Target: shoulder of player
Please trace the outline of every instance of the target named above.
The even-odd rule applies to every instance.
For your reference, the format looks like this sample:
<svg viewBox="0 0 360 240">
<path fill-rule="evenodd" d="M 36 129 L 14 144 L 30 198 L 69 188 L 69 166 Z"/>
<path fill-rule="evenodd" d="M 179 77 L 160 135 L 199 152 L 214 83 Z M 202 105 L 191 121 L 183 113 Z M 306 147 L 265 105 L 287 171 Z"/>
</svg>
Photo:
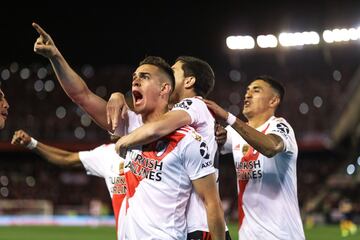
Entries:
<svg viewBox="0 0 360 240">
<path fill-rule="evenodd" d="M 184 126 L 178 129 L 172 133 L 168 135 L 168 138 L 172 139 L 173 141 L 185 143 L 190 143 L 196 141 L 200 142 L 203 141 L 203 137 L 192 127 L 187 125 L 188 126 Z"/>
<path fill-rule="evenodd" d="M 292 127 L 284 118 L 280 117 L 273 117 L 269 123 L 270 125 L 269 130 L 265 131 L 267 132 L 271 131 L 273 133 L 278 133 L 287 138 L 291 139 L 295 138 L 294 131 Z"/>
<path fill-rule="evenodd" d="M 191 97 L 189 98 L 185 98 L 183 99 L 179 102 L 174 105 L 174 108 L 187 108 L 185 109 L 194 108 L 198 108 L 202 107 L 206 108 L 206 104 L 203 102 L 201 98 L 195 97 Z"/>
<path fill-rule="evenodd" d="M 274 117 L 270 120 L 270 124 L 283 124 L 287 126 L 288 128 L 292 129 L 292 127 L 286 119 L 282 117 Z"/>
<path fill-rule="evenodd" d="M 92 150 L 88 151 L 91 155 L 91 153 L 96 154 L 103 157 L 104 159 L 104 161 L 108 159 L 112 161 L 114 159 L 120 158 L 120 156 L 116 153 L 115 148 L 115 144 L 113 143 L 109 143 L 111 144 L 103 144 L 99 146 Z"/>
</svg>

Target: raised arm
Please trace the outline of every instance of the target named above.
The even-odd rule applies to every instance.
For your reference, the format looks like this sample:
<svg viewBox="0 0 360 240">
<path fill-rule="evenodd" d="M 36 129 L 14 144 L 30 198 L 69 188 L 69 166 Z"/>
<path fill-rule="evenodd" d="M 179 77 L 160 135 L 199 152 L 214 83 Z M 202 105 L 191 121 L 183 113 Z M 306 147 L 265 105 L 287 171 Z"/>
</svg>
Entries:
<svg viewBox="0 0 360 240">
<path fill-rule="evenodd" d="M 211 239 L 218 240 L 222 239 L 225 240 L 225 226 L 224 213 L 222 207 L 220 198 L 215 179 L 215 174 L 211 174 L 199 179 L 197 179 L 192 181 L 194 189 L 198 195 L 203 201 L 204 205 L 206 209 L 208 225 L 211 235 Z"/>
<path fill-rule="evenodd" d="M 19 145 L 25 147 L 29 146 L 32 141 L 32 146 L 27 148 L 32 148 L 31 150 L 37 153 L 48 161 L 54 164 L 64 166 L 76 166 L 81 164 L 78 152 L 72 152 L 64 150 L 44 144 L 38 141 L 35 147 L 34 145 L 34 141 L 24 130 L 19 130 L 14 133 L 11 143 L 15 145 Z"/>
<path fill-rule="evenodd" d="M 38 33 L 39 35 L 34 45 L 34 52 L 49 59 L 60 84 L 66 93 L 71 99 L 74 102 L 92 117 L 99 126 L 109 131 L 111 130 L 111 125 L 107 122 L 106 111 L 106 101 L 95 94 L 89 89 L 85 82 L 69 65 L 56 46 L 50 35 L 43 30 L 38 24 L 34 23 L 32 25 Z"/>
<path fill-rule="evenodd" d="M 268 157 L 271 157 L 284 150 L 284 143 L 282 139 L 278 136 L 273 134 L 269 134 L 267 135 L 256 130 L 256 129 L 249 126 L 244 122 L 237 118 L 236 117 L 235 122 L 232 122 L 231 127 L 239 133 L 243 137 L 245 141 L 262 154 Z M 219 119 L 226 121 L 228 120 L 229 116 L 233 116 L 214 102 L 210 100 L 204 100 L 207 105 Z"/>
<path fill-rule="evenodd" d="M 138 145 L 144 145 L 159 139 L 162 137 L 167 135 L 179 128 L 183 126 L 187 125 L 191 123 L 191 119 L 190 115 L 186 112 L 181 110 L 175 111 L 170 111 L 165 114 L 158 120 L 154 122 L 147 123 L 131 132 L 130 134 L 124 136 L 117 141 L 115 149 L 119 153 L 124 149 Z"/>
</svg>

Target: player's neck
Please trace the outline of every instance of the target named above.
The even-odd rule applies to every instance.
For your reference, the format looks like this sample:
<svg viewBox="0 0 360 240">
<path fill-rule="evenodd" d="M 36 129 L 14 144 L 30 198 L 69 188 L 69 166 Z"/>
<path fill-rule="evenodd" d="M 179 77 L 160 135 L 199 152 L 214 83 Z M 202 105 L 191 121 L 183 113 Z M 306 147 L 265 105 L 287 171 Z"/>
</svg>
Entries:
<svg viewBox="0 0 360 240">
<path fill-rule="evenodd" d="M 168 109 L 167 105 L 163 107 L 158 107 L 158 108 L 151 112 L 146 114 L 142 114 L 142 119 L 143 123 L 147 123 L 156 121 L 168 111 Z"/>
<path fill-rule="evenodd" d="M 257 128 L 264 124 L 267 121 L 274 115 L 272 114 L 258 114 L 258 115 L 250 117 L 247 117 L 248 121 L 248 125 L 254 128 Z"/>
<path fill-rule="evenodd" d="M 180 99 L 180 101 L 186 98 L 191 98 L 197 96 L 197 95 L 194 90 L 193 88 L 191 89 L 185 89 L 179 97 Z"/>
</svg>

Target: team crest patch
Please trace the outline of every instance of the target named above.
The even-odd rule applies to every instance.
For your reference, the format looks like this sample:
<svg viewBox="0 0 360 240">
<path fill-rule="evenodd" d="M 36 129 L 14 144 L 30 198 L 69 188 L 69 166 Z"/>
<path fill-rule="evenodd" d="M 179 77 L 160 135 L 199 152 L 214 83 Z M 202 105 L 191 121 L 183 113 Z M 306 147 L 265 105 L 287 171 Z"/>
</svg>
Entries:
<svg viewBox="0 0 360 240">
<path fill-rule="evenodd" d="M 169 142 L 167 141 L 163 141 L 161 140 L 157 142 L 156 145 L 155 149 L 156 151 L 156 156 L 159 157 L 162 155 L 163 155 L 167 148 L 169 144 Z"/>
<path fill-rule="evenodd" d="M 246 144 L 242 147 L 242 151 L 243 155 L 247 155 L 246 154 L 248 151 L 250 147 L 248 144 Z"/>
<path fill-rule="evenodd" d="M 196 132 L 195 131 L 191 131 L 191 133 L 194 139 L 198 141 L 201 141 L 202 139 L 201 135 L 200 135 Z"/>
</svg>

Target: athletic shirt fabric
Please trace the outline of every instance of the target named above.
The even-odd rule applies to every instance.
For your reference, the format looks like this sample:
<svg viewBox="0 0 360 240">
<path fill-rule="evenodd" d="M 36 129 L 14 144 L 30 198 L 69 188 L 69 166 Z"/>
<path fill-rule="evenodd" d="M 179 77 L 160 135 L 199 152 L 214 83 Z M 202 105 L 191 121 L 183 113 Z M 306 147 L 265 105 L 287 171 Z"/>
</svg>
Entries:
<svg viewBox="0 0 360 240">
<path fill-rule="evenodd" d="M 198 97 L 186 98 L 173 106 L 172 111 L 176 111 L 181 110 L 187 112 L 191 118 L 191 122 L 190 126 L 194 128 L 204 139 L 208 146 L 209 151 L 213 166 L 216 168 L 216 179 L 218 179 L 218 159 L 215 158 L 218 146 L 215 137 L 215 119 L 212 114 L 209 110 L 204 102 L 201 97 L 197 96 Z M 206 210 L 202 200 L 198 196 L 193 189 L 190 201 L 188 206 L 187 215 L 188 232 L 200 231 L 204 231 L 209 232 L 207 221 Z M 228 230 L 227 225 L 225 230 Z"/>
<path fill-rule="evenodd" d="M 126 195 L 126 185 L 124 173 L 123 174 L 124 160 L 115 152 L 115 144 L 104 144 L 92 150 L 88 151 L 79 151 L 79 157 L 88 175 L 98 176 L 104 179 L 110 195 L 116 223 L 117 235 L 117 239 L 124 239 L 124 235 L 123 225 L 125 217 L 125 201 L 123 201 Z"/>
<path fill-rule="evenodd" d="M 232 152 L 233 154 L 237 177 L 239 220 L 239 239 L 246 240 L 305 240 L 304 233 L 298 205 L 297 190 L 297 179 L 296 168 L 298 149 L 293 129 L 285 119 L 272 117 L 261 126 L 256 129 L 265 134 L 273 134 L 278 136 L 283 140 L 284 146 L 283 151 L 270 158 L 264 156 L 248 145 L 246 141 L 230 126 L 226 126 L 227 134 L 227 140 L 221 152 L 224 154 Z"/>
<path fill-rule="evenodd" d="M 142 146 L 142 148 L 128 150 L 125 161 L 125 175 L 128 188 L 127 195 L 127 207 L 125 223 L 125 239 L 162 239 L 167 240 L 174 239 L 179 240 L 187 238 L 186 219 L 185 213 L 192 189 L 192 181 L 216 172 L 212 165 L 206 143 L 203 141 L 202 137 L 189 127 L 184 127 L 148 145 Z"/>
</svg>

